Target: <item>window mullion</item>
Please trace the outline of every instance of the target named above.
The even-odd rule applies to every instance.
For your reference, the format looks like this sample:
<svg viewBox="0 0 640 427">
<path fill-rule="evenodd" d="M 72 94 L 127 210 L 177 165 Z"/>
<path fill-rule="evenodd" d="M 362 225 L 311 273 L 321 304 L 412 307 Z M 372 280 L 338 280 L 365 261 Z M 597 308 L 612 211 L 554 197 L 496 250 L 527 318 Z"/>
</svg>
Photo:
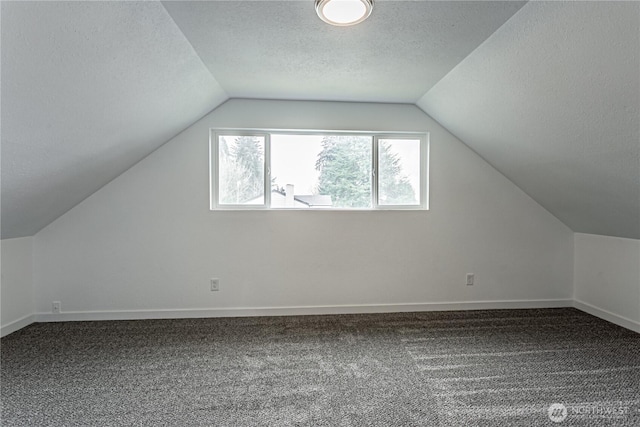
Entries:
<svg viewBox="0 0 640 427">
<path fill-rule="evenodd" d="M 373 209 L 378 209 L 378 147 L 378 136 L 373 136 L 372 139 L 372 175 L 372 203 L 371 205 Z"/>
<path fill-rule="evenodd" d="M 265 178 L 264 187 L 264 194 L 265 208 L 269 208 L 271 205 L 271 133 L 264 134 L 265 141 L 264 166 L 264 174 Z"/>
</svg>

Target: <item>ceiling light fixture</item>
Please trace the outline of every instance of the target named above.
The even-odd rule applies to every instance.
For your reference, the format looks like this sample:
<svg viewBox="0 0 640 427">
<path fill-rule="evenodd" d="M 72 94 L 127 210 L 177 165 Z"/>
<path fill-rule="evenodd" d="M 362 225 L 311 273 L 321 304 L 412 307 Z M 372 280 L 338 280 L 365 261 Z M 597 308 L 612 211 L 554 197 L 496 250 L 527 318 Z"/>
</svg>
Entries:
<svg viewBox="0 0 640 427">
<path fill-rule="evenodd" d="M 371 13 L 373 6 L 373 0 L 316 0 L 315 5 L 316 11 L 319 17 L 327 23 L 336 26 L 348 26 L 357 24 L 368 18 Z"/>
</svg>

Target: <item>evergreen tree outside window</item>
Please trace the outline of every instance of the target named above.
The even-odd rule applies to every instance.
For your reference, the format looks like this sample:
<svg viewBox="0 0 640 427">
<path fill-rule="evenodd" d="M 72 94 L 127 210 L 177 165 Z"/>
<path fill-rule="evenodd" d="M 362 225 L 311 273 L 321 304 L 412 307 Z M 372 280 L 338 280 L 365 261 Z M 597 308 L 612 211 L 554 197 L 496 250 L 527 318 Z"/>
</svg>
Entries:
<svg viewBox="0 0 640 427">
<path fill-rule="evenodd" d="M 219 203 L 229 205 L 262 204 L 264 200 L 264 137 L 252 136 L 235 136 L 221 135 L 219 139 Z"/>
<path fill-rule="evenodd" d="M 418 199 L 420 192 L 420 140 L 412 139 L 378 139 L 378 202 L 382 205 L 414 205 L 419 204 Z"/>
<path fill-rule="evenodd" d="M 320 173 L 317 193 L 327 195 L 332 197 L 333 206 L 337 208 L 372 208 L 372 136 L 324 136 L 321 141 L 322 149 L 318 154 L 315 167 Z"/>
</svg>

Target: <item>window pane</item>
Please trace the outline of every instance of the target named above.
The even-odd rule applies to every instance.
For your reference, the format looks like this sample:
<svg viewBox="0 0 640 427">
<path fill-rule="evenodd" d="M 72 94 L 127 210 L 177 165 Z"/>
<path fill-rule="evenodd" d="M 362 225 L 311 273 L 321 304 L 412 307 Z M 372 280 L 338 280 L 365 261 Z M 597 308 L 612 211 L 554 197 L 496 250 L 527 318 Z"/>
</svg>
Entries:
<svg viewBox="0 0 640 427">
<path fill-rule="evenodd" d="M 378 204 L 383 205 L 420 205 L 420 139 L 379 139 L 378 148 Z"/>
<path fill-rule="evenodd" d="M 321 142 L 323 137 L 318 135 L 309 135 L 273 134 L 271 138 L 271 174 L 272 180 L 271 207 L 278 208 L 332 208 L 331 196 L 318 194 L 318 186 L 319 172 L 316 168 L 316 162 L 322 149 Z"/>
<path fill-rule="evenodd" d="M 218 140 L 219 176 L 219 203 L 237 205 L 259 205 L 264 204 L 264 156 L 265 138 L 260 136 L 220 135 Z"/>
<path fill-rule="evenodd" d="M 308 135 L 283 135 L 273 134 L 271 138 L 271 172 L 272 180 L 271 207 L 283 208 L 371 208 L 372 181 L 371 176 L 372 148 L 372 136 Z"/>
</svg>

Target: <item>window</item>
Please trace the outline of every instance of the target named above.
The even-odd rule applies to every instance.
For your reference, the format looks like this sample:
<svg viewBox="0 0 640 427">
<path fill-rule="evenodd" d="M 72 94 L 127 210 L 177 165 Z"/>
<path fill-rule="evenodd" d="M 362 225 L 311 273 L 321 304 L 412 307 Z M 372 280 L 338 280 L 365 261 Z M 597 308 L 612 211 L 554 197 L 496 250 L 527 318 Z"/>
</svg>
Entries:
<svg viewBox="0 0 640 427">
<path fill-rule="evenodd" d="M 320 132 L 250 130 L 211 130 L 211 209 L 332 209 L 355 210 L 390 209 L 427 209 L 428 142 L 426 134 L 408 133 Z"/>
<path fill-rule="evenodd" d="M 220 205 L 264 205 L 265 201 L 265 136 L 237 135 L 220 135 L 218 139 L 218 164 L 219 168 L 218 179 L 218 200 Z"/>
</svg>

